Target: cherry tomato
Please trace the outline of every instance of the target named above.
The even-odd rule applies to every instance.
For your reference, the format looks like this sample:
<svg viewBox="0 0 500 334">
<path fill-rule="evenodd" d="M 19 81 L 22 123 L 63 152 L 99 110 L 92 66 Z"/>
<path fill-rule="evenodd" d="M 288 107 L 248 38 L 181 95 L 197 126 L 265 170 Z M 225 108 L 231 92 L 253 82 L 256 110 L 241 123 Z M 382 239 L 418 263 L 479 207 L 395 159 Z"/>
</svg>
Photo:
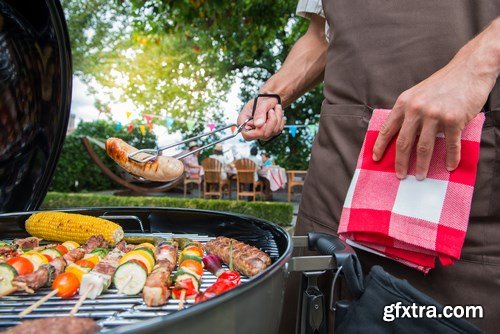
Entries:
<svg viewBox="0 0 500 334">
<path fill-rule="evenodd" d="M 236 284 L 237 285 L 239 285 L 241 281 L 241 275 L 236 271 L 234 271 L 228 270 L 224 272 L 218 277 L 217 281 L 226 280 L 230 281 Z"/>
<path fill-rule="evenodd" d="M 61 245 L 57 245 L 55 248 L 63 255 L 67 253 L 68 253 L 68 249 L 65 246 Z"/>
<path fill-rule="evenodd" d="M 172 289 L 172 294 L 175 299 L 180 299 L 181 295 L 183 290 L 185 291 L 185 298 L 190 297 L 197 294 L 199 292 L 194 289 L 189 290 L 189 289 L 179 289 L 175 288 L 177 289 Z"/>
<path fill-rule="evenodd" d="M 203 266 L 197 261 L 190 259 L 185 259 L 181 264 L 180 268 L 184 268 L 193 273 L 196 275 L 201 276 L 203 275 Z"/>
<path fill-rule="evenodd" d="M 189 291 L 196 290 L 193 283 L 192 279 L 185 279 L 183 280 L 177 280 L 175 283 L 175 288 L 178 289 L 182 290 L 183 289 Z"/>
<path fill-rule="evenodd" d="M 145 263 L 137 259 L 133 259 L 126 262 L 133 262 L 138 264 L 147 272 L 148 272 L 147 267 Z"/>
<path fill-rule="evenodd" d="M 75 264 L 79 265 L 81 267 L 83 267 L 93 269 L 95 265 L 94 263 L 90 261 L 85 259 L 82 259 L 75 262 Z"/>
<path fill-rule="evenodd" d="M 69 298 L 75 295 L 79 289 L 80 283 L 77 277 L 74 273 L 69 272 L 65 272 L 57 276 L 52 285 L 52 289 L 58 290 L 57 295 L 62 298 Z"/>
<path fill-rule="evenodd" d="M 34 270 L 34 266 L 32 262 L 26 258 L 24 257 L 13 257 L 7 261 L 7 265 L 8 264 L 15 268 L 19 275 L 26 275 L 32 273 Z"/>
</svg>

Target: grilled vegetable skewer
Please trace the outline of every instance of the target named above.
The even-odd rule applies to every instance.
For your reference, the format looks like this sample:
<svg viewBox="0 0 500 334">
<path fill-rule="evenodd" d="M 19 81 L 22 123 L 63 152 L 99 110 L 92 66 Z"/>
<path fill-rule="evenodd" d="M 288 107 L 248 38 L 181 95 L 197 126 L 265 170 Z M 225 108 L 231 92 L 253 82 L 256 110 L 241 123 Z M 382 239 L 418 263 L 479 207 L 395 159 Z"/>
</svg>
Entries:
<svg viewBox="0 0 500 334">
<path fill-rule="evenodd" d="M 199 292 L 199 288 L 201 284 L 201 278 L 203 274 L 203 266 L 202 262 L 203 250 L 195 244 L 191 244 L 183 249 L 179 257 L 179 265 L 177 273 L 174 275 L 173 282 L 172 293 L 175 298 L 179 300 L 179 309 L 183 308 L 185 298 L 193 298 Z"/>
<path fill-rule="evenodd" d="M 117 269 L 113 278 L 113 282 L 119 293 L 124 293 L 128 295 L 135 295 L 141 292 L 147 280 L 147 275 L 151 273 L 155 265 L 156 261 L 154 254 L 155 254 L 156 248 L 152 243 L 143 243 L 136 246 L 135 249 L 129 252 L 120 259 L 120 265 Z"/>
<path fill-rule="evenodd" d="M 108 289 L 111 283 L 114 274 L 119 264 L 120 259 L 125 255 L 129 248 L 125 241 L 119 241 L 116 245 L 114 249 L 105 255 L 103 259 L 96 264 L 92 271 L 83 275 L 80 286 L 80 290 L 81 296 L 68 315 L 74 316 L 83 303 L 88 298 L 95 299 L 104 291 Z"/>
<path fill-rule="evenodd" d="M 73 296 L 77 293 L 79 285 L 78 277 L 72 273 L 62 273 L 56 277 L 52 285 L 53 290 L 45 296 L 18 314 L 20 318 L 21 318 L 30 313 L 52 297 L 56 295 L 62 298 L 69 298 Z"/>
<path fill-rule="evenodd" d="M 170 276 L 176 265 L 177 261 L 177 252 L 178 246 L 177 242 L 171 242 L 167 241 L 159 244 L 155 251 L 156 264 L 152 272 L 147 278 L 143 291 L 143 299 L 147 306 L 160 306 L 165 304 L 170 295 L 169 284 L 170 286 Z"/>
<path fill-rule="evenodd" d="M 112 281 L 113 276 L 119 264 L 120 259 L 123 257 L 127 248 L 125 242 L 121 241 L 116 245 L 114 249 L 107 254 L 101 261 L 96 264 L 92 271 L 82 276 L 82 280 L 80 290 L 85 293 L 89 291 L 87 294 L 89 299 L 94 299 L 103 293 L 102 292 L 108 289 Z"/>
<path fill-rule="evenodd" d="M 51 286 L 53 279 L 64 271 L 67 265 L 66 256 L 73 252 L 72 259 L 76 260 L 82 258 L 86 252 L 91 252 L 97 247 L 103 246 L 107 247 L 107 243 L 102 236 L 91 236 L 84 245 L 67 253 L 62 256 L 57 256 L 48 263 L 46 262 L 38 262 L 47 259 L 41 254 L 36 252 L 23 254 L 38 267 L 35 271 L 29 274 L 17 276 L 12 281 L 13 288 L 10 293 L 20 290 L 24 290 L 31 293 L 44 286 Z"/>
</svg>

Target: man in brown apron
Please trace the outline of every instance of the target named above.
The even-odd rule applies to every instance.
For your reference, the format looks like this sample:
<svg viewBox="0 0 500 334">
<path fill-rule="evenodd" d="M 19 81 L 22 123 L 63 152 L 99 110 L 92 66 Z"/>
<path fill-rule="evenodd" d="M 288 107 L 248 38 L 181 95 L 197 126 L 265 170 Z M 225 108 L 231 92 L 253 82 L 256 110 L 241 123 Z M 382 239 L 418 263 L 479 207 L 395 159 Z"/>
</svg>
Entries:
<svg viewBox="0 0 500 334">
<path fill-rule="evenodd" d="M 325 98 L 321 112 L 319 132 L 313 144 L 308 174 L 302 197 L 296 231 L 300 235 L 313 231 L 336 234 L 341 211 L 373 108 L 394 109 L 376 146 L 374 159 L 379 159 L 390 137 L 398 137 L 396 169 L 399 177 L 405 177 L 409 152 L 417 134 L 421 133 L 417 146 L 420 179 L 425 177 L 436 131 L 443 131 L 447 138 L 447 166 L 451 171 L 458 165 L 460 149 L 456 144 L 465 123 L 482 109 L 487 113 L 482 136 L 480 157 L 469 226 L 460 261 L 449 267 L 438 266 L 427 275 L 393 261 L 357 250 L 366 273 L 372 265 L 378 264 L 396 277 L 406 279 L 418 289 L 446 305 L 483 305 L 486 319 L 467 319 L 487 332 L 497 332 L 500 327 L 500 88 L 498 81 L 500 61 L 500 0 L 442 0 L 438 1 L 356 0 L 323 0 L 323 8 L 329 28 L 328 43 L 324 37 L 325 21 L 321 16 L 312 15 L 309 30 L 295 45 L 281 69 L 262 87 L 261 92 L 280 94 L 284 107 L 323 79 L 324 70 Z M 283 129 L 282 110 L 275 99 L 259 99 L 253 130 L 244 133 L 245 139 L 269 138 Z M 293 333 L 296 305 L 287 292 L 285 313 L 281 333 Z M 241 111 L 240 122 L 250 115 L 251 101 Z M 293 295 L 297 294 L 296 287 L 289 285 Z"/>
</svg>

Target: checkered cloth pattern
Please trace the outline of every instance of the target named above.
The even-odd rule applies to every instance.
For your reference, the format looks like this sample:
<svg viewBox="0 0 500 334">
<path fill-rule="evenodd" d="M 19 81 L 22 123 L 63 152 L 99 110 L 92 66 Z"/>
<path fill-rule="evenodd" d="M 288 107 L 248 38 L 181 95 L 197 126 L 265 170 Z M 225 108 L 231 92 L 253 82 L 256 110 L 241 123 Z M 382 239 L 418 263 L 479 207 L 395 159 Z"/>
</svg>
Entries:
<svg viewBox="0 0 500 334">
<path fill-rule="evenodd" d="M 408 177 L 402 181 L 397 178 L 395 172 L 395 139 L 390 143 L 382 159 L 376 163 L 372 158 L 373 148 L 381 126 L 391 111 L 378 109 L 373 112 L 351 184 L 346 197 L 340 221 L 338 232 L 342 239 L 427 273 L 431 269 L 435 267 L 436 257 L 444 265 L 450 265 L 459 258 L 466 234 L 479 157 L 480 140 L 484 116 L 482 112 L 468 123 L 461 136 L 461 160 L 457 169 L 452 172 L 447 171 L 445 164 L 446 151 L 444 134 L 437 135 L 429 171 L 426 179 L 418 182 L 415 177 L 416 157 L 415 148 L 410 157 Z"/>
</svg>

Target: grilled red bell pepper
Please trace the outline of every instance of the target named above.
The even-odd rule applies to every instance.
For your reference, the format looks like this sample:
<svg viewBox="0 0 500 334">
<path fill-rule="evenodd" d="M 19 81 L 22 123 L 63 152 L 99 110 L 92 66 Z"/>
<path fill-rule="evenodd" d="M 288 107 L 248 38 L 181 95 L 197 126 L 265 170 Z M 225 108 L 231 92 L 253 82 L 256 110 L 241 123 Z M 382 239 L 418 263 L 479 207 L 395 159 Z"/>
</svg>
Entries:
<svg viewBox="0 0 500 334">
<path fill-rule="evenodd" d="M 235 287 L 239 285 L 240 281 L 236 282 L 235 280 L 222 279 L 222 280 L 219 279 L 203 293 L 198 293 L 195 298 L 195 303 L 198 303 L 214 297 L 234 288 Z"/>
<path fill-rule="evenodd" d="M 239 272 L 232 270 L 229 270 L 222 272 L 218 277 L 217 281 L 223 281 L 225 280 L 230 281 L 238 285 L 241 283 L 241 276 Z"/>
</svg>

